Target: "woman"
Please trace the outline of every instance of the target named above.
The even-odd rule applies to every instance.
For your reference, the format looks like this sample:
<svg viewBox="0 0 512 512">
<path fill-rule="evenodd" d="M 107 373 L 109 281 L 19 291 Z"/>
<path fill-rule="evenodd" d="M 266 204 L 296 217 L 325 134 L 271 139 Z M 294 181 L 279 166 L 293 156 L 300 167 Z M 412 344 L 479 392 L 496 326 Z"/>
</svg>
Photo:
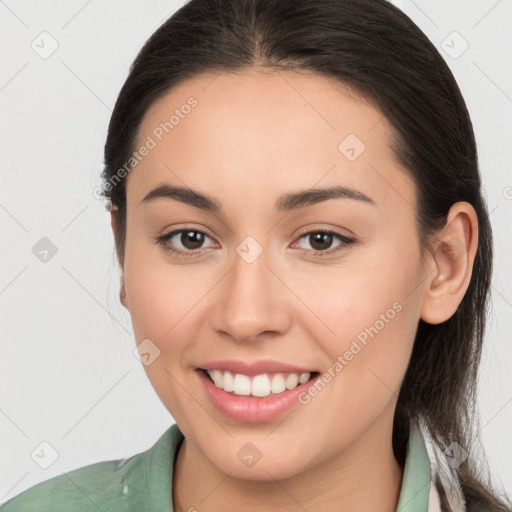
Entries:
<svg viewBox="0 0 512 512">
<path fill-rule="evenodd" d="M 108 201 L 121 275 L 121 302 L 130 312 L 140 356 L 153 387 L 176 422 L 150 450 L 121 461 L 100 462 L 38 484 L 0 507 L 3 512 L 34 510 L 196 510 L 493 511 L 512 510 L 508 498 L 499 496 L 479 472 L 474 402 L 492 265 L 491 229 L 481 187 L 474 136 L 466 106 L 450 70 L 428 39 L 401 11 L 382 0 L 191 0 L 156 31 L 136 58 L 113 112 L 105 147 L 104 194 Z"/>
</svg>

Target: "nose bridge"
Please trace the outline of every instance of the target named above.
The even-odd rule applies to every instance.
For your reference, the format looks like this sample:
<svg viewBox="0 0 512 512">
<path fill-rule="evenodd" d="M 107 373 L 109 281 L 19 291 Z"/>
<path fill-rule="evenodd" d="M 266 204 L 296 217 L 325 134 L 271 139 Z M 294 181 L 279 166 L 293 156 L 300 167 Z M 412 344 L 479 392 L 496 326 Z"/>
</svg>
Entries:
<svg viewBox="0 0 512 512">
<path fill-rule="evenodd" d="M 282 333 L 289 327 L 289 309 L 284 303 L 286 299 L 282 289 L 283 285 L 273 274 L 267 266 L 271 266 L 269 255 L 255 240 L 248 236 L 236 249 L 236 253 L 233 258 L 233 265 L 225 280 L 215 304 L 215 312 L 212 316 L 214 328 L 227 333 L 239 341 L 253 341 L 263 332 Z"/>
</svg>

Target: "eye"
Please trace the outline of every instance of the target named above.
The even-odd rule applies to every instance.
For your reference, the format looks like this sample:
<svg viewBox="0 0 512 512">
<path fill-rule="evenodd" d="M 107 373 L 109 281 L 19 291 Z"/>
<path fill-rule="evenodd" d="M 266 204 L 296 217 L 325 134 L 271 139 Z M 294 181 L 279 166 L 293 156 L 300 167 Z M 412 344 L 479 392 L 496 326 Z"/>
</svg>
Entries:
<svg viewBox="0 0 512 512">
<path fill-rule="evenodd" d="M 155 242 L 169 252 L 181 256 L 196 256 L 201 254 L 200 249 L 204 249 L 203 245 L 206 238 L 212 239 L 203 232 L 195 229 L 179 229 L 155 238 Z M 316 257 L 328 256 L 343 249 L 345 247 L 354 244 L 356 240 L 332 231 L 324 230 L 318 230 L 305 233 L 298 238 L 299 241 L 304 239 L 310 243 L 312 249 L 302 249 Z M 333 249 L 329 249 L 336 238 L 340 243 Z M 182 246 L 176 247 L 177 244 Z"/>
<path fill-rule="evenodd" d="M 195 229 L 182 229 L 180 230 L 176 230 L 164 235 L 157 237 L 155 241 L 167 251 L 178 255 L 191 256 L 196 256 L 192 253 L 199 253 L 198 249 L 201 249 L 206 237 L 212 239 L 203 232 Z M 181 247 L 176 248 L 176 244 L 181 244 Z"/>
<path fill-rule="evenodd" d="M 317 230 L 308 232 L 300 236 L 298 240 L 305 239 L 313 249 L 305 249 L 306 251 L 311 253 L 315 257 L 328 256 L 343 249 L 344 247 L 352 245 L 355 241 L 355 239 L 347 237 L 336 232 L 325 230 Z M 333 249 L 329 249 L 335 239 L 338 239 L 340 243 Z"/>
</svg>

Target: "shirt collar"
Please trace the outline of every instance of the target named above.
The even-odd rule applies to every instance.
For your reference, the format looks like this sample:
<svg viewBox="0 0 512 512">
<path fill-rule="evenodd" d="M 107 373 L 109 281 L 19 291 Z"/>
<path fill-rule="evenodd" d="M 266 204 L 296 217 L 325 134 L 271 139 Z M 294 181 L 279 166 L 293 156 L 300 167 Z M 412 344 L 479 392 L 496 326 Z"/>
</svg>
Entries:
<svg viewBox="0 0 512 512">
<path fill-rule="evenodd" d="M 397 508 L 397 512 L 429 512 L 428 507 L 430 487 L 430 470 L 428 456 L 423 437 L 419 428 L 414 422 L 411 422 L 410 434 L 406 450 L 406 457 L 400 494 Z"/>
<path fill-rule="evenodd" d="M 423 423 L 419 421 L 410 421 L 410 434 L 407 448 L 402 487 L 398 505 L 397 512 L 441 512 L 445 511 L 458 512 L 466 512 L 466 504 L 457 474 L 455 470 L 456 464 L 448 457 L 454 449 L 451 445 L 448 449 L 442 450 L 432 439 Z"/>
</svg>

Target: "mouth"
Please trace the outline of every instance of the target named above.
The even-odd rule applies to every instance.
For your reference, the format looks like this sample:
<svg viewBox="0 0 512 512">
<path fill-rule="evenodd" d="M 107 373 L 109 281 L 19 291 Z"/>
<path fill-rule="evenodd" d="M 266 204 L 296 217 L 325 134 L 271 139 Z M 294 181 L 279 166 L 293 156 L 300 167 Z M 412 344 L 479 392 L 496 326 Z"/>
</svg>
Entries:
<svg viewBox="0 0 512 512">
<path fill-rule="evenodd" d="M 279 372 L 261 373 L 257 375 L 248 375 L 241 373 L 237 373 L 227 370 L 198 368 L 197 370 L 200 372 L 219 389 L 232 395 L 260 398 L 275 396 L 292 390 L 318 377 L 320 373 L 316 371 L 296 373 L 294 372 Z"/>
</svg>

